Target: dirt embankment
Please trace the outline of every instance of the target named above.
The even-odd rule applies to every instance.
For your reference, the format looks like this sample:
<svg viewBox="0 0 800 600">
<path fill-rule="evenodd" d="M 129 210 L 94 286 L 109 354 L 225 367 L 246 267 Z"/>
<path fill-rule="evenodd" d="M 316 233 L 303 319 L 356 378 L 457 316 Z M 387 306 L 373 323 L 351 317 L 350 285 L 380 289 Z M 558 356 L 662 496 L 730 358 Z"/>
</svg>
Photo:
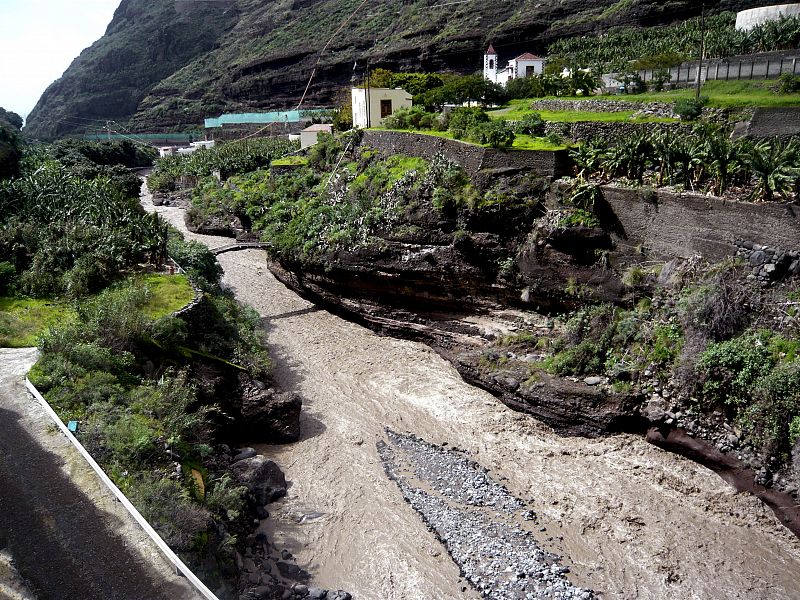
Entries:
<svg viewBox="0 0 800 600">
<path fill-rule="evenodd" d="M 318 586 L 347 589 L 360 599 L 458 598 L 475 597 L 442 547 L 385 474 L 375 444 L 386 439 L 385 428 L 410 433 L 429 442 L 458 447 L 536 512 L 540 528 L 536 542 L 545 550 L 565 557 L 572 584 L 595 590 L 601 597 L 640 599 L 800 598 L 800 542 L 778 523 L 770 511 L 752 495 L 739 494 L 710 471 L 686 459 L 658 450 L 639 436 L 621 435 L 600 439 L 562 438 L 530 416 L 513 412 L 488 393 L 467 384 L 449 363 L 421 343 L 383 337 L 314 306 L 283 286 L 270 273 L 263 251 L 250 250 L 221 256 L 226 284 L 261 314 L 271 342 L 278 382 L 305 395 L 301 440 L 296 444 L 261 448 L 281 466 L 291 484 L 287 497 L 272 508 L 271 535 L 292 551 Z M 182 210 L 162 207 L 158 211 L 182 229 Z M 214 247 L 230 240 L 190 235 Z"/>
</svg>

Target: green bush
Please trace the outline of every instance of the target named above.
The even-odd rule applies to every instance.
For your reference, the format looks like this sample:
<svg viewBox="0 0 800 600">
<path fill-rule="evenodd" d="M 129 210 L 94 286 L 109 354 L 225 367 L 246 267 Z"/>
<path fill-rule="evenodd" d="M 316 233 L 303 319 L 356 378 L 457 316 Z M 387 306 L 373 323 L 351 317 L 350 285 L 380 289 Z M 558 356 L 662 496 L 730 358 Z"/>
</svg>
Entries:
<svg viewBox="0 0 800 600">
<path fill-rule="evenodd" d="M 515 138 L 514 130 L 504 121 L 491 121 L 484 123 L 479 123 L 468 130 L 468 136 L 471 141 L 481 144 L 487 145 L 493 148 L 508 148 L 512 146 Z"/>
<path fill-rule="evenodd" d="M 487 123 L 491 120 L 488 115 L 483 109 L 475 107 L 460 107 L 452 110 L 448 116 L 448 127 L 450 131 L 458 131 L 465 132 L 482 123 Z"/>
<path fill-rule="evenodd" d="M 696 370 L 706 403 L 723 406 L 740 407 L 748 405 L 752 398 L 751 391 L 758 380 L 770 373 L 775 365 L 775 360 L 767 346 L 767 341 L 763 336 L 750 334 L 722 342 L 710 344 L 696 365 Z"/>
<path fill-rule="evenodd" d="M 523 119 L 517 122 L 514 126 L 515 133 L 534 136 L 541 136 L 544 132 L 545 124 L 539 113 L 531 113 L 526 115 Z"/>
<path fill-rule="evenodd" d="M 791 94 L 800 92 L 800 76 L 793 75 L 785 72 L 779 79 L 778 90 L 780 94 Z"/>
<path fill-rule="evenodd" d="M 698 119 L 702 114 L 703 107 L 707 105 L 709 101 L 708 97 L 702 96 L 698 99 L 691 98 L 687 99 L 680 99 L 676 101 L 673 110 L 675 114 L 685 121 L 693 121 Z"/>
<path fill-rule="evenodd" d="M 214 254 L 205 245 L 195 241 L 185 241 L 179 233 L 172 233 L 168 242 L 168 253 L 184 270 L 189 278 L 199 287 L 206 289 L 218 285 L 223 272 Z"/>
<path fill-rule="evenodd" d="M 390 129 L 407 130 L 428 130 L 432 129 L 437 121 L 438 114 L 425 111 L 423 107 L 415 106 L 410 108 L 403 108 L 398 110 L 383 121 L 383 126 Z"/>
<path fill-rule="evenodd" d="M 752 388 L 752 403 L 741 412 L 739 419 L 745 429 L 759 445 L 768 452 L 785 458 L 797 438 L 792 430 L 792 425 L 800 416 L 800 364 L 794 363 L 779 366 L 756 381 Z"/>
</svg>

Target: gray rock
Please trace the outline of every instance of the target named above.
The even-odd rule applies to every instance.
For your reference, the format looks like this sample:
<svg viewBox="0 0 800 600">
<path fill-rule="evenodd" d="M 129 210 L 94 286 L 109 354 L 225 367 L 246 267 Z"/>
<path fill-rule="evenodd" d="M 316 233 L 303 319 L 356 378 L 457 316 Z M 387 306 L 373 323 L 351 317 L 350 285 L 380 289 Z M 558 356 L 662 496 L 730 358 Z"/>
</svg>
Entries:
<svg viewBox="0 0 800 600">
<path fill-rule="evenodd" d="M 590 386 L 595 386 L 600 384 L 603 382 L 603 378 L 598 376 L 592 376 L 584 378 L 584 383 Z"/>
<path fill-rule="evenodd" d="M 752 253 L 749 260 L 749 264 L 753 267 L 763 265 L 766 260 L 766 256 L 764 252 L 759 250 Z"/>
<path fill-rule="evenodd" d="M 288 560 L 292 558 L 292 554 L 287 550 L 285 549 L 281 551 L 281 558 L 284 560 Z"/>
<path fill-rule="evenodd" d="M 293 592 L 297 595 L 301 597 L 306 597 L 309 593 L 309 589 L 307 585 L 301 584 L 295 584 L 292 588 Z"/>
<path fill-rule="evenodd" d="M 642 416 L 652 422 L 659 422 L 663 420 L 667 417 L 666 402 L 660 396 L 654 395 L 647 403 L 641 411 Z"/>
<path fill-rule="evenodd" d="M 275 588 L 270 585 L 262 585 L 253 589 L 253 593 L 260 599 L 266 599 L 270 597 L 274 594 Z"/>
<path fill-rule="evenodd" d="M 258 504 L 265 505 L 285 495 L 287 488 L 285 476 L 276 463 L 260 455 L 238 461 L 232 464 L 229 469 L 237 483 L 246 486 L 254 496 Z"/>
<path fill-rule="evenodd" d="M 240 449 L 239 453 L 234 457 L 233 461 L 236 462 L 250 458 L 255 457 L 258 453 L 252 448 L 248 447 Z"/>
<path fill-rule="evenodd" d="M 308 593 L 308 597 L 318 600 L 323 599 L 327 597 L 327 590 L 321 588 L 313 587 L 314 588 L 309 588 Z"/>
</svg>

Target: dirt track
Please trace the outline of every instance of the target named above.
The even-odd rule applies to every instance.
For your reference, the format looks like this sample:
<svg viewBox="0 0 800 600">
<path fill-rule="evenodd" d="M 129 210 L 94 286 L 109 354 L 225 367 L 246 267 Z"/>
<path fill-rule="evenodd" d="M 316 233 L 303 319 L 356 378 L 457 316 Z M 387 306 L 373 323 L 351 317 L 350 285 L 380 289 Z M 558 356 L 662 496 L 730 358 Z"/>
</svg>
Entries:
<svg viewBox="0 0 800 600">
<path fill-rule="evenodd" d="M 272 509 L 271 534 L 292 551 L 319 586 L 346 589 L 360 599 L 442 599 L 474 597 L 471 591 L 464 592 L 456 567 L 384 473 L 376 451 L 376 442 L 385 437 L 384 428 L 411 433 L 430 442 L 463 448 L 515 495 L 532 503 L 545 529 L 538 540 L 544 549 L 565 557 L 572 583 L 596 590 L 606 598 L 655 599 L 800 599 L 800 544 L 755 497 L 737 494 L 713 473 L 687 460 L 666 453 L 631 435 L 595 440 L 558 437 L 538 421 L 507 409 L 489 394 L 465 384 L 451 366 L 423 344 L 381 337 L 314 307 L 276 281 L 269 272 L 263 251 L 250 250 L 220 256 L 227 284 L 264 316 L 280 383 L 304 394 L 303 440 L 293 445 L 263 448 L 263 452 L 280 464 L 292 484 L 287 498 Z M 183 229 L 182 210 L 159 207 L 159 212 Z M 227 239 L 191 235 L 213 247 L 230 243 Z"/>
</svg>

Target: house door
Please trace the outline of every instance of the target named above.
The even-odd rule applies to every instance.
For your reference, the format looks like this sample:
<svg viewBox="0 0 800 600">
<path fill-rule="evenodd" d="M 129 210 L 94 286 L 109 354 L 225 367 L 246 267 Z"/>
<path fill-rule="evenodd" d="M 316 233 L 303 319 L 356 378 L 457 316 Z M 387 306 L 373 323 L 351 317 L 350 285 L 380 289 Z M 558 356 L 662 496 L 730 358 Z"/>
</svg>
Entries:
<svg viewBox="0 0 800 600">
<path fill-rule="evenodd" d="M 380 109 L 381 119 L 385 118 L 392 115 L 392 102 L 391 98 L 386 100 L 380 100 Z"/>
</svg>

